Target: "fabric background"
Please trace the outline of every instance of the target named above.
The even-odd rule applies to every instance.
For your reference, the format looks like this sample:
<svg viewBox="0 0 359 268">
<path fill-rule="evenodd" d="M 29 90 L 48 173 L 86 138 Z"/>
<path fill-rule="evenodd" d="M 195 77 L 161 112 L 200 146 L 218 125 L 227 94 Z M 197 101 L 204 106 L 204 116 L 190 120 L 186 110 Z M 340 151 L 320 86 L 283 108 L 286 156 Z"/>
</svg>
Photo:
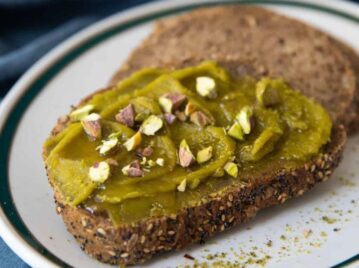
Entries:
<svg viewBox="0 0 359 268">
<path fill-rule="evenodd" d="M 38 59 L 52 48 L 71 35 L 83 28 L 107 16 L 133 6 L 152 1 L 150 0 L 0 0 L 0 98 L 4 96 L 20 76 Z M 7 247 L 0 237 L 0 268 L 8 268 L 29 267 Z"/>
<path fill-rule="evenodd" d="M 66 38 L 92 23 L 119 11 L 147 2 L 152 0 L 0 0 L 0 99 L 4 96 L 20 76 L 35 62 L 43 55 Z M 15 254 L 10 250 L 0 237 L 0 268 L 16 268 L 29 267 Z"/>
</svg>

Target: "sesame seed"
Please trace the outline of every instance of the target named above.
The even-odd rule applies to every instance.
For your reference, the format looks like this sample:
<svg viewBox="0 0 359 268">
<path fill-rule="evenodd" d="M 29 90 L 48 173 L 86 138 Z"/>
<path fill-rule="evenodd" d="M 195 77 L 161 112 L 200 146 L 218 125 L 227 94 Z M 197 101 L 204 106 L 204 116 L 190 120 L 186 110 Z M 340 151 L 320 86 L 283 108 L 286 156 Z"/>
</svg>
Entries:
<svg viewBox="0 0 359 268">
<path fill-rule="evenodd" d="M 130 255 L 126 252 L 124 254 L 123 252 L 120 256 L 122 257 L 120 258 L 126 258 Z"/>
<path fill-rule="evenodd" d="M 106 236 L 106 231 L 102 228 L 98 228 L 97 231 L 98 233 L 104 236 Z"/>
<path fill-rule="evenodd" d="M 153 227 L 153 225 L 154 224 L 150 223 L 147 228 L 147 231 L 151 231 Z"/>
<path fill-rule="evenodd" d="M 87 222 L 85 218 L 82 218 L 81 221 L 83 227 L 86 227 L 87 226 Z"/>
<path fill-rule="evenodd" d="M 117 254 L 113 251 L 108 251 L 108 254 L 112 256 L 115 256 Z"/>
</svg>

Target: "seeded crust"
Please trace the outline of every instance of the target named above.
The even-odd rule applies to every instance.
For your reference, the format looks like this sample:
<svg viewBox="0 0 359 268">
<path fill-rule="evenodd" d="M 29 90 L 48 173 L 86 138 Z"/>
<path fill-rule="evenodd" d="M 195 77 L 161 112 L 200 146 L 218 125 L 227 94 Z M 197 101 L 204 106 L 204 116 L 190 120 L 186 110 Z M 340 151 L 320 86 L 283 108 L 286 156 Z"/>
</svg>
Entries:
<svg viewBox="0 0 359 268">
<path fill-rule="evenodd" d="M 198 57 L 209 59 L 228 55 L 237 57 L 253 59 L 257 70 L 261 70 L 264 75 L 282 77 L 291 84 L 293 88 L 300 90 L 303 94 L 316 99 L 327 109 L 334 121 L 342 123 L 352 131 L 359 121 L 359 83 L 357 101 L 352 104 L 355 90 L 355 79 L 353 68 L 359 76 L 359 57 L 351 48 L 330 37 L 326 34 L 303 23 L 260 7 L 227 5 L 207 8 L 202 8 L 171 18 L 156 23 L 154 30 L 130 56 L 121 68 L 113 77 L 110 84 L 115 84 L 124 77 L 138 69 L 150 66 L 161 66 L 169 62 L 182 61 L 189 58 Z"/>
<path fill-rule="evenodd" d="M 259 178 L 248 178 L 238 186 L 230 188 L 218 195 L 204 197 L 196 206 L 184 208 L 176 214 L 159 217 L 153 217 L 129 224 L 124 224 L 118 227 L 114 226 L 107 216 L 92 214 L 79 207 L 72 207 L 64 202 L 63 198 L 53 185 L 57 213 L 61 215 L 69 231 L 76 239 L 84 251 L 101 262 L 119 265 L 124 264 L 128 265 L 142 263 L 163 252 L 181 249 L 190 244 L 204 241 L 214 235 L 253 218 L 260 209 L 283 203 L 290 198 L 301 195 L 318 183 L 327 180 L 340 161 L 346 139 L 346 133 L 343 126 L 337 126 L 333 128 L 330 144 L 326 145 L 321 155 L 297 169 L 277 171 L 262 174 Z M 229 71 L 231 75 L 239 77 L 250 74 L 257 77 L 260 73 L 248 62 L 241 62 L 237 59 L 232 59 L 218 60 L 219 64 Z M 59 119 L 51 134 L 56 136 L 69 122 L 69 116 L 64 116 Z M 192 59 L 167 67 L 178 68 L 198 63 L 202 59 Z M 109 89 L 103 89 L 82 100 L 80 104 L 92 98 L 94 94 Z M 48 152 L 44 151 L 42 158 L 46 159 Z"/>
</svg>

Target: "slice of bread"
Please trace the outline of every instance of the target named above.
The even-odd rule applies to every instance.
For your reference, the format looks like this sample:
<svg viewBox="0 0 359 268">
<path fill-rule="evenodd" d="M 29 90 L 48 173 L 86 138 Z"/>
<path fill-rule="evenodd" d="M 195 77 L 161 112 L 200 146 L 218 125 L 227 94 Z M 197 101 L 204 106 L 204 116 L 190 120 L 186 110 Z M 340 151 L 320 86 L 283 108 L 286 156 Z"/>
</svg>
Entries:
<svg viewBox="0 0 359 268">
<path fill-rule="evenodd" d="M 57 211 L 62 217 L 70 233 L 74 235 L 84 251 L 100 261 L 113 264 L 132 264 L 141 263 L 160 253 L 180 249 L 192 243 L 203 241 L 207 238 L 241 223 L 255 216 L 258 211 L 263 208 L 283 203 L 290 198 L 301 195 L 318 183 L 327 180 L 341 160 L 343 148 L 346 140 L 346 133 L 342 126 L 335 125 L 332 131 L 330 143 L 326 145 L 321 154 L 301 166 L 294 169 L 284 169 L 272 170 L 245 181 L 239 185 L 228 188 L 219 195 L 204 196 L 199 205 L 183 208 L 176 214 L 148 218 L 129 224 L 123 224 L 119 226 L 114 226 L 109 218 L 105 215 L 92 214 L 79 207 L 73 207 L 67 204 L 59 192 L 54 188 Z M 247 75 L 257 76 L 261 74 L 250 63 L 227 59 L 218 63 L 229 71 L 232 76 L 241 77 Z M 59 133 L 68 123 L 68 117 L 62 117 L 53 130 L 52 135 Z M 171 66 L 173 69 L 196 64 L 200 59 L 192 59 Z M 44 151 L 43 156 L 45 160 L 49 152 Z M 84 100 L 91 99 L 91 95 Z"/>
<path fill-rule="evenodd" d="M 359 74 L 358 66 L 359 60 L 355 52 L 336 41 L 324 33 L 296 20 L 278 14 L 269 10 L 258 7 L 230 5 L 198 9 L 157 23 L 155 29 L 132 54 L 119 72 L 115 74 L 110 84 L 115 84 L 117 81 L 135 70 L 148 66 L 161 66 L 167 62 L 180 61 L 194 56 L 209 59 L 223 55 L 229 55 L 250 58 L 256 60 L 256 70 L 262 70 L 263 75 L 277 76 L 282 77 L 291 84 L 293 88 L 300 90 L 303 94 L 316 99 L 327 109 L 335 122 L 340 122 L 349 127 L 353 128 L 355 118 L 359 119 L 358 103 L 352 104 L 355 88 L 355 79 L 352 68 L 348 59 L 357 58 L 351 63 L 357 63 L 354 67 Z"/>
</svg>

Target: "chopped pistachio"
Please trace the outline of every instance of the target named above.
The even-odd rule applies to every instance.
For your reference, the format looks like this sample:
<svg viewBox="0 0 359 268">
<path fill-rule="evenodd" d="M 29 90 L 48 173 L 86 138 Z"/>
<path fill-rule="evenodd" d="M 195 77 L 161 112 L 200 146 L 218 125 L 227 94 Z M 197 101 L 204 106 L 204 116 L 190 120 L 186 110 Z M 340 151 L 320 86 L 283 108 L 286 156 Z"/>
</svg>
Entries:
<svg viewBox="0 0 359 268">
<path fill-rule="evenodd" d="M 122 173 L 127 176 L 132 177 L 140 177 L 144 175 L 144 171 L 141 169 L 140 165 L 139 160 L 134 160 L 134 161 L 122 168 Z"/>
<path fill-rule="evenodd" d="M 142 159 L 140 163 L 142 165 L 146 165 L 147 161 L 147 158 L 146 157 L 142 157 Z"/>
<path fill-rule="evenodd" d="M 200 111 L 196 111 L 192 113 L 190 117 L 190 121 L 198 126 L 203 127 L 207 126 L 208 125 L 212 124 L 212 122 L 208 116 L 204 113 Z"/>
<path fill-rule="evenodd" d="M 204 163 L 208 161 L 212 158 L 213 154 L 213 147 L 211 146 L 209 146 L 197 152 L 197 158 L 196 158 L 198 163 L 200 164 Z"/>
<path fill-rule="evenodd" d="M 185 122 L 187 119 L 187 117 L 184 112 L 180 111 L 176 111 L 175 114 L 176 118 L 182 122 Z"/>
<path fill-rule="evenodd" d="M 128 127 L 133 127 L 135 122 L 135 113 L 134 108 L 132 104 L 129 104 L 118 113 L 115 117 L 118 122 L 127 126 Z"/>
<path fill-rule="evenodd" d="M 231 162 L 229 162 L 225 165 L 224 169 L 227 174 L 235 178 L 238 176 L 238 167 L 235 163 Z"/>
<path fill-rule="evenodd" d="M 156 166 L 156 162 L 155 161 L 150 159 L 150 160 L 147 161 L 147 164 L 151 167 L 152 167 Z"/>
<path fill-rule="evenodd" d="M 242 140 L 244 139 L 243 135 L 244 137 L 243 131 L 241 127 L 238 122 L 234 122 L 234 123 L 229 129 L 227 132 L 228 135 L 238 140 Z"/>
<path fill-rule="evenodd" d="M 164 166 L 164 159 L 162 158 L 157 158 L 156 160 L 156 164 L 160 166 Z"/>
<path fill-rule="evenodd" d="M 176 119 L 176 116 L 170 113 L 166 113 L 165 112 L 164 117 L 168 124 L 171 124 L 169 125 L 173 124 Z"/>
<path fill-rule="evenodd" d="M 94 109 L 94 105 L 90 104 L 88 104 L 75 110 L 70 113 L 70 119 L 73 121 L 78 121 L 82 120 L 85 116 L 89 115 L 90 112 Z"/>
<path fill-rule="evenodd" d="M 136 153 L 137 155 L 138 156 L 143 157 L 147 157 L 151 156 L 153 152 L 153 148 L 150 146 L 148 146 L 144 148 L 139 148 Z"/>
<path fill-rule="evenodd" d="M 259 103 L 265 107 L 267 107 L 275 105 L 279 103 L 280 102 L 280 98 L 279 93 L 277 89 L 270 86 L 260 81 L 256 84 L 256 97 Z"/>
<path fill-rule="evenodd" d="M 107 154 L 117 146 L 119 141 L 117 137 L 113 137 L 107 140 L 102 141 L 102 145 L 98 146 L 96 149 L 100 151 L 98 152 L 102 155 L 106 155 Z"/>
<path fill-rule="evenodd" d="M 183 139 L 180 144 L 178 155 L 179 159 L 179 162 L 182 167 L 188 167 L 195 162 L 195 160 L 194 156 L 191 151 L 185 139 Z"/>
<path fill-rule="evenodd" d="M 95 113 L 90 113 L 92 114 L 88 115 L 82 119 L 81 123 L 85 132 L 89 138 L 89 139 L 93 141 L 98 139 L 101 138 L 102 130 L 101 118 L 99 114 Z"/>
<path fill-rule="evenodd" d="M 94 164 L 89 170 L 89 176 L 91 180 L 95 182 L 102 183 L 108 179 L 110 174 L 110 168 L 109 164 L 105 161 L 101 161 L 101 162 Z"/>
<path fill-rule="evenodd" d="M 216 98 L 217 95 L 216 90 L 216 84 L 214 79 L 210 77 L 202 76 L 204 77 L 197 77 L 196 82 L 196 89 L 198 94 L 204 97 L 212 98 Z"/>
<path fill-rule="evenodd" d="M 170 113 L 175 110 L 179 109 L 186 99 L 186 97 L 185 95 L 173 92 L 172 93 L 168 93 L 163 95 L 159 98 L 159 103 L 161 107 L 166 113 Z"/>
<path fill-rule="evenodd" d="M 177 190 L 181 192 L 184 192 L 186 190 L 187 180 L 185 179 L 183 179 L 181 183 L 178 185 Z"/>
<path fill-rule="evenodd" d="M 155 115 L 150 115 L 142 124 L 140 128 L 140 131 L 146 135 L 150 136 L 155 134 L 156 132 L 162 128 L 163 124 L 163 122 L 161 118 Z"/>
<path fill-rule="evenodd" d="M 186 116 L 190 116 L 196 109 L 196 108 L 195 104 L 194 106 L 192 102 L 188 102 L 185 107 L 185 108 L 184 112 Z"/>
<path fill-rule="evenodd" d="M 142 136 L 140 132 L 138 132 L 135 134 L 123 144 L 127 150 L 127 151 L 131 151 L 135 149 L 135 148 L 141 144 L 142 140 Z"/>
<path fill-rule="evenodd" d="M 251 130 L 252 132 L 253 124 L 253 109 L 249 106 L 244 106 L 238 114 L 236 115 L 236 119 L 242 129 L 244 134 L 250 134 Z"/>
<path fill-rule="evenodd" d="M 172 111 L 173 105 L 171 100 L 163 96 L 159 98 L 159 101 L 158 99 L 160 105 L 164 112 L 169 113 L 173 112 Z"/>
<path fill-rule="evenodd" d="M 147 113 L 141 112 L 137 114 L 136 113 L 135 120 L 137 122 L 142 122 L 147 119 L 149 115 Z"/>
</svg>

